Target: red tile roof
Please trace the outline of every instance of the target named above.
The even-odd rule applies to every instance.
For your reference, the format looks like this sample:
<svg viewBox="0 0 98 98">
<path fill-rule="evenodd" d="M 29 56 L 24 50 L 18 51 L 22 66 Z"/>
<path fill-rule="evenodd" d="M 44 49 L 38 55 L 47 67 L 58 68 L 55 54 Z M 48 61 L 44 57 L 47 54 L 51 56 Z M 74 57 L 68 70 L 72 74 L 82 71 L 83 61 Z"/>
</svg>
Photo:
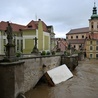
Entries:
<svg viewBox="0 0 98 98">
<path fill-rule="evenodd" d="M 33 21 L 33 20 L 29 23 L 25 29 L 38 29 L 38 22 L 41 21 L 42 22 L 43 30 L 43 31 L 48 32 L 48 28 L 46 24 L 42 21 L 39 19 L 39 21 Z"/>
<path fill-rule="evenodd" d="M 13 27 L 13 31 L 20 31 L 20 30 L 25 28 L 25 26 L 17 24 L 11 23 L 10 22 L 12 29 Z M 0 24 L 0 30 L 6 30 L 7 26 L 8 26 L 7 22 L 1 21 Z"/>
<path fill-rule="evenodd" d="M 84 28 L 72 29 L 65 35 L 75 34 L 84 33 L 89 33 L 89 27 L 84 27 Z"/>
<path fill-rule="evenodd" d="M 21 28 L 21 30 L 32 29 L 38 29 L 38 22 L 42 20 L 36 21 L 33 21 L 33 20 L 28 24 L 27 25 L 27 26 L 17 24 L 13 23 L 10 23 L 12 28 L 13 28 L 13 31 L 17 31 L 18 32 Z M 8 27 L 7 22 L 1 21 L 0 24 L 0 30 L 6 30 L 7 25 Z M 48 32 L 48 26 L 42 21 L 43 31 Z"/>
</svg>

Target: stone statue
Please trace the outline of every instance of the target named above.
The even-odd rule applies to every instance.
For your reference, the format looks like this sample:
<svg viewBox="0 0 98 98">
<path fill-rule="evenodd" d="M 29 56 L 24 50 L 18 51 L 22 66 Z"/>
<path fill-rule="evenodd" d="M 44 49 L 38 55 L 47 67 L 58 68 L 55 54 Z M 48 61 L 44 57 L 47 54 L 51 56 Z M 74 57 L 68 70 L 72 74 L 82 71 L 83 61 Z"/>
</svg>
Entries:
<svg viewBox="0 0 98 98">
<path fill-rule="evenodd" d="M 34 38 L 35 42 L 35 46 L 37 49 L 37 39 L 38 41 L 37 37 Z"/>
<path fill-rule="evenodd" d="M 39 51 L 37 47 L 37 40 L 38 40 L 36 36 L 33 40 L 35 40 L 35 44 L 33 49 L 31 53 L 39 53 Z"/>
<path fill-rule="evenodd" d="M 7 36 L 8 43 L 7 44 L 6 46 L 5 44 L 6 49 L 4 61 L 8 61 L 9 62 L 13 61 L 17 61 L 17 59 L 15 55 L 15 45 L 13 43 L 13 37 L 12 32 L 12 28 L 9 22 L 7 22 L 8 25 L 5 32 L 6 32 Z"/>
<path fill-rule="evenodd" d="M 8 26 L 6 30 L 8 42 L 10 44 L 12 44 L 12 38 L 13 40 L 12 32 L 12 28 L 9 22 L 7 22 L 8 24 Z"/>
</svg>

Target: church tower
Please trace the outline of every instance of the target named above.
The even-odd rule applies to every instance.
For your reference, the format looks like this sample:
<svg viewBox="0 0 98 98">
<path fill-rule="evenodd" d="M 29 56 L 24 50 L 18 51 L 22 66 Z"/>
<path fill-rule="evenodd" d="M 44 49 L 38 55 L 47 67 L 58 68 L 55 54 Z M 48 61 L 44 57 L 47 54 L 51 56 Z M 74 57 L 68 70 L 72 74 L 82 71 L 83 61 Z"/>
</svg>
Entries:
<svg viewBox="0 0 98 98">
<path fill-rule="evenodd" d="M 89 33 L 93 33 L 91 34 L 95 33 L 98 33 L 98 17 L 96 4 L 94 1 L 94 6 L 92 12 L 91 18 L 89 20 Z"/>
</svg>

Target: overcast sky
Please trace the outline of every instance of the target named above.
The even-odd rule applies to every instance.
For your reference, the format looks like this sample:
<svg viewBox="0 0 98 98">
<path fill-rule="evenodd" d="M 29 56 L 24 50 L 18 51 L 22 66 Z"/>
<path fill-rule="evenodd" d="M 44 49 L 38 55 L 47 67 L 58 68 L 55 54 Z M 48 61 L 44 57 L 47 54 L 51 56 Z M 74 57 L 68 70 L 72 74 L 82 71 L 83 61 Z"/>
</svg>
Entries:
<svg viewBox="0 0 98 98">
<path fill-rule="evenodd" d="M 85 27 L 87 27 L 89 24 L 88 20 L 92 14 L 92 10 L 94 5 L 94 0 L 0 0 L 0 21 L 8 21 L 24 25 L 26 25 L 32 20 L 36 20 L 36 15 L 38 20 L 39 19 L 40 19 L 46 23 L 46 25 L 53 25 L 55 34 L 56 34 L 56 37 L 62 37 L 64 38 L 66 33 L 71 29 Z M 96 0 L 96 6 L 98 6 L 98 1 Z"/>
</svg>

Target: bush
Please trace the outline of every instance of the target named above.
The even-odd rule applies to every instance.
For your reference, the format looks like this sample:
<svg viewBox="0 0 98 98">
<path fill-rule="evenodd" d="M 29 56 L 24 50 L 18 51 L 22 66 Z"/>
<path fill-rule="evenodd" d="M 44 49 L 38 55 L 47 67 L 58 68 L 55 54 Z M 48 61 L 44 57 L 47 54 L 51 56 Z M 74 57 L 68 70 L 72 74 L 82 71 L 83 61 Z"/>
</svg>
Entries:
<svg viewBox="0 0 98 98">
<path fill-rule="evenodd" d="M 41 55 L 46 55 L 46 52 L 44 51 L 42 51 Z"/>
<path fill-rule="evenodd" d="M 66 53 L 68 52 L 64 51 L 64 55 L 66 55 Z"/>
<path fill-rule="evenodd" d="M 52 51 L 52 55 L 55 55 L 55 51 Z"/>
<path fill-rule="evenodd" d="M 16 57 L 21 57 L 22 53 L 21 51 L 17 51 L 16 53 Z"/>
<path fill-rule="evenodd" d="M 50 55 L 50 52 L 48 50 L 46 54 L 49 55 Z"/>
</svg>

